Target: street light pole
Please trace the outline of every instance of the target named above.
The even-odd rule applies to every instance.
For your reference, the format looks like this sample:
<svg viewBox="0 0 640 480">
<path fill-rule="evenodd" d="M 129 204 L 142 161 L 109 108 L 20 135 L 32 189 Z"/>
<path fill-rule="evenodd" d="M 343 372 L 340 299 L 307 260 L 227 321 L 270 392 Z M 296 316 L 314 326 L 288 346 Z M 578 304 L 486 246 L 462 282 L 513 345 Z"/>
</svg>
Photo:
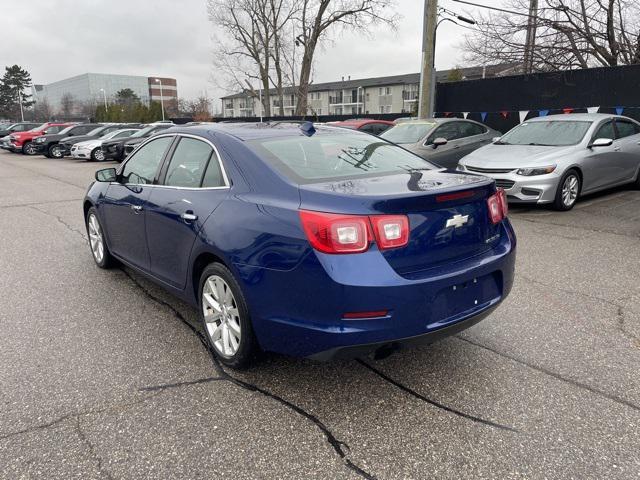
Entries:
<svg viewBox="0 0 640 480">
<path fill-rule="evenodd" d="M 419 101 L 419 118 L 427 118 L 432 116 L 433 94 L 434 89 L 432 84 L 435 83 L 434 67 L 435 37 L 437 18 L 437 0 L 425 0 L 424 5 L 423 37 L 421 75 Z"/>
<path fill-rule="evenodd" d="M 160 96 L 162 115 L 162 120 L 164 123 L 165 119 L 164 103 L 163 98 L 163 87 L 161 79 L 157 78 L 154 80 L 159 83 L 160 87 Z"/>
<path fill-rule="evenodd" d="M 19 97 L 19 101 L 21 117 L 21 121 L 24 122 L 24 112 L 23 107 L 22 92 L 20 89 L 18 93 Z"/>
</svg>

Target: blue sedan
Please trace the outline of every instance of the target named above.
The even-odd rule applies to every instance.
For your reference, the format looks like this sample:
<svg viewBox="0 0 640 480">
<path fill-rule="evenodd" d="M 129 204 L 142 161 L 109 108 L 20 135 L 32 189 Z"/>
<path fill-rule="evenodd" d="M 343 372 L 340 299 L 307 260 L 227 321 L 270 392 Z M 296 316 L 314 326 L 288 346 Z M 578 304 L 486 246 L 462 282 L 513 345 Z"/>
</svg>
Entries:
<svg viewBox="0 0 640 480">
<path fill-rule="evenodd" d="M 443 170 L 400 147 L 372 135 L 334 127 L 281 123 L 203 125 L 171 129 L 142 143 L 118 169 L 100 169 L 84 200 L 84 211 L 93 259 L 102 269 L 121 263 L 138 271 L 199 310 L 202 330 L 220 361 L 232 367 L 245 367 L 260 350 L 324 360 L 370 354 L 385 355 L 404 345 L 427 343 L 470 327 L 492 312 L 509 293 L 513 282 L 516 239 L 507 217 L 506 197 L 488 177 Z"/>
</svg>

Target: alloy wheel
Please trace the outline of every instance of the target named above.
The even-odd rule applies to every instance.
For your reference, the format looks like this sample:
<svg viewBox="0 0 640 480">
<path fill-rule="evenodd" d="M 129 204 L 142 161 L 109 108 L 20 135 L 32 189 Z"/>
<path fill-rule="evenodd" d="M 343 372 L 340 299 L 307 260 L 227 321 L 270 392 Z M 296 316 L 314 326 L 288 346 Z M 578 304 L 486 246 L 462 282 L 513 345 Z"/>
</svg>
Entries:
<svg viewBox="0 0 640 480">
<path fill-rule="evenodd" d="M 579 181 L 576 175 L 568 175 L 564 182 L 562 188 L 562 198 L 563 204 L 567 207 L 572 206 L 575 202 L 578 196 L 579 186 Z"/>
<path fill-rule="evenodd" d="M 34 155 L 36 154 L 36 150 L 34 145 L 32 143 L 28 143 L 25 147 L 25 153 L 28 155 Z"/>
<path fill-rule="evenodd" d="M 97 263 L 101 263 L 104 257 L 104 242 L 102 232 L 98 221 L 94 213 L 89 215 L 88 222 L 88 228 L 90 240 L 90 244 L 92 252 Z"/>
<path fill-rule="evenodd" d="M 100 162 L 105 160 L 105 156 L 104 153 L 101 148 L 96 148 L 93 155 L 95 160 Z"/>
<path fill-rule="evenodd" d="M 233 356 L 238 350 L 241 340 L 241 329 L 238 305 L 229 285 L 220 277 L 216 275 L 211 275 L 205 280 L 202 292 L 202 308 L 207 331 L 212 345 L 220 355 L 228 358 Z"/>
<path fill-rule="evenodd" d="M 61 150 L 59 146 L 54 146 L 51 151 L 51 153 L 52 157 L 57 158 L 62 158 L 62 154 Z"/>
</svg>

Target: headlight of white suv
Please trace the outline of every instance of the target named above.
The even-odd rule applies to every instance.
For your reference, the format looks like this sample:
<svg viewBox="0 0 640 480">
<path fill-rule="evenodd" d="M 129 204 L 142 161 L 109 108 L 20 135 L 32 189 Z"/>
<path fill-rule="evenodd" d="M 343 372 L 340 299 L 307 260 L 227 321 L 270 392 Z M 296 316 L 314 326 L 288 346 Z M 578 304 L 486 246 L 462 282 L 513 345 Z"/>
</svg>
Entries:
<svg viewBox="0 0 640 480">
<path fill-rule="evenodd" d="M 516 171 L 516 174 L 526 176 L 531 176 L 542 175 L 552 173 L 556 169 L 556 165 L 549 165 L 551 166 L 539 167 L 521 168 Z"/>
</svg>

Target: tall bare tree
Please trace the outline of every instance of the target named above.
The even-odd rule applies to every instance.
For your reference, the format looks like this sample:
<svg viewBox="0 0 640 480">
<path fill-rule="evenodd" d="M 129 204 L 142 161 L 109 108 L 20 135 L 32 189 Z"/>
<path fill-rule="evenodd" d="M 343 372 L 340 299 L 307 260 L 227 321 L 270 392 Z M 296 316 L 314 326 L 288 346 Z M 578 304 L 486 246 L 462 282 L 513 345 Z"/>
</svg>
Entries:
<svg viewBox="0 0 640 480">
<path fill-rule="evenodd" d="M 352 30 L 364 30 L 375 23 L 385 23 L 394 28 L 398 17 L 393 8 L 395 0 L 299 0 L 302 2 L 296 32 L 301 31 L 297 38 L 299 44 L 303 47 L 303 51 L 300 69 L 299 85 L 297 89 L 297 102 L 296 115 L 303 115 L 307 113 L 308 94 L 314 58 L 316 49 L 327 36 L 336 28 L 348 28 Z"/>
<path fill-rule="evenodd" d="M 490 13 L 477 17 L 477 32 L 466 35 L 462 46 L 466 52 L 466 58 L 470 63 L 490 64 L 523 62 L 526 55 L 531 71 L 544 71 L 640 63 L 640 4 L 635 0 L 541 0 L 535 19 L 537 27 L 535 46 L 527 50 L 526 35 L 531 19 L 528 0 L 508 0 L 504 8 L 512 12 Z"/>
</svg>

